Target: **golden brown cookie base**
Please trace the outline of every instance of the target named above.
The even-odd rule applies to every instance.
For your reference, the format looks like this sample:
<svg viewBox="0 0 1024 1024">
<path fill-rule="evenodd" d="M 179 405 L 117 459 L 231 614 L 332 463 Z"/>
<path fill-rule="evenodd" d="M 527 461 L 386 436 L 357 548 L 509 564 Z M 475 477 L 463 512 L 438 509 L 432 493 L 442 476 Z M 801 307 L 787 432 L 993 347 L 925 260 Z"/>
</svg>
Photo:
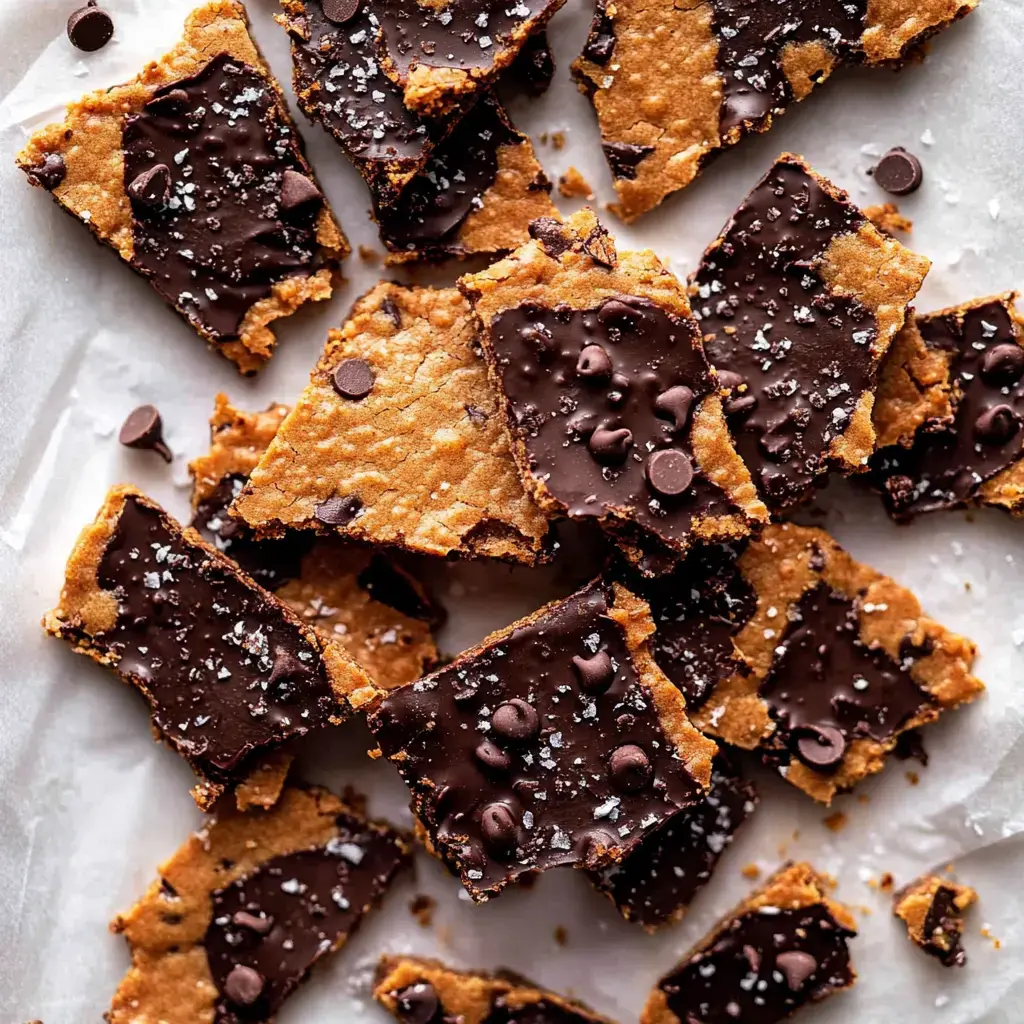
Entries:
<svg viewBox="0 0 1024 1024">
<path fill-rule="evenodd" d="M 964 921 L 960 915 L 977 901 L 977 892 L 970 887 L 940 876 L 926 875 L 919 878 L 893 895 L 893 914 L 906 924 L 909 939 L 921 949 L 940 959 L 946 966 L 961 965 L 967 960 L 959 946 Z M 930 933 L 926 933 L 926 926 L 939 890 L 946 890 L 950 897 L 951 931 L 938 927 L 933 927 Z"/>
<path fill-rule="evenodd" d="M 234 506 L 234 512 L 265 536 L 296 528 L 330 530 L 314 516 L 317 506 L 333 496 L 358 496 L 362 510 L 350 523 L 332 528 L 342 537 L 439 556 L 489 557 L 532 564 L 547 557 L 549 520 L 524 492 L 483 364 L 474 350 L 476 329 L 469 306 L 457 291 L 404 287 L 384 281 L 357 302 L 343 329 L 333 332 L 311 379 Z M 357 401 L 340 398 L 330 383 L 332 369 L 346 358 L 366 360 L 376 379 L 368 397 Z"/>
</svg>

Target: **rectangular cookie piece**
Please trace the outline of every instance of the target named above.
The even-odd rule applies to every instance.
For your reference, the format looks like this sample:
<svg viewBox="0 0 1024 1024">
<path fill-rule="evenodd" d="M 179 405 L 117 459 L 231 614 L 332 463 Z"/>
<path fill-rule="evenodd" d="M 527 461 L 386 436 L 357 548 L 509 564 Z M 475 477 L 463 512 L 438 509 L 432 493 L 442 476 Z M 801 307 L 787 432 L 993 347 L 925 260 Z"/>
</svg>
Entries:
<svg viewBox="0 0 1024 1024">
<path fill-rule="evenodd" d="M 1017 293 L 1005 293 L 911 319 L 899 334 L 882 368 L 874 413 L 878 449 L 872 460 L 872 473 L 891 517 L 904 522 L 924 512 L 991 505 L 1017 515 L 1024 512 L 1024 430 L 1024 319 L 1016 309 Z"/>
<path fill-rule="evenodd" d="M 233 512 L 263 536 L 301 528 L 442 557 L 456 555 L 499 558 L 531 565 L 548 556 L 549 521 L 524 491 L 483 365 L 475 350 L 476 326 L 469 306 L 455 289 L 429 289 L 383 282 L 357 301 L 343 329 L 332 332 L 308 386 L 286 419 L 233 506 Z"/>
<path fill-rule="evenodd" d="M 431 633 L 444 615 L 419 582 L 386 554 L 334 538 L 318 538 L 310 532 L 292 532 L 279 539 L 257 540 L 248 526 L 230 515 L 229 509 L 277 431 L 289 408 L 276 404 L 257 414 L 239 410 L 221 393 L 210 422 L 212 443 L 208 454 L 191 461 L 193 518 L 191 525 L 209 543 L 241 566 L 245 572 L 291 608 L 327 641 L 337 641 L 382 689 L 414 681 L 438 661 L 438 652 Z"/>
<path fill-rule="evenodd" d="M 115 994 L 107 1018 L 110 1024 L 138 1024 L 141 1020 L 172 1024 L 269 1022 L 318 961 L 339 950 L 365 917 L 380 901 L 396 877 L 411 864 L 412 841 L 386 824 L 366 820 L 361 807 L 347 805 L 325 789 L 288 788 L 272 811 L 245 814 L 223 809 L 159 868 L 159 877 L 131 910 L 115 919 L 110 928 L 126 937 L 133 962 Z"/>
<path fill-rule="evenodd" d="M 538 162 L 530 140 L 512 125 L 500 103 L 489 93 L 481 97 L 444 140 L 435 147 L 421 172 L 410 180 L 396 200 L 374 199 L 374 213 L 382 240 L 389 252 L 389 265 L 422 259 L 435 260 L 505 253 L 528 241 L 528 223 L 538 218 L 561 216 L 550 199 L 551 183 Z"/>
<path fill-rule="evenodd" d="M 789 1017 L 799 1009 L 852 986 L 856 977 L 850 962 L 848 941 L 857 934 L 851 911 L 828 897 L 829 882 L 805 862 L 786 866 L 724 918 L 674 969 L 660 980 L 650 996 L 641 1017 L 641 1024 L 725 1024 L 739 1020 L 753 1024 L 774 1024 Z"/>
<path fill-rule="evenodd" d="M 402 1024 L 522 1024 L 614 1024 L 581 1003 L 539 988 L 532 982 L 510 972 L 455 971 L 438 961 L 418 957 L 383 955 L 378 965 L 374 998 Z"/>
<path fill-rule="evenodd" d="M 713 762 L 709 789 L 703 800 L 671 817 L 619 863 L 590 874 L 595 887 L 609 898 L 626 920 L 635 921 L 649 933 L 679 921 L 698 892 L 711 878 L 721 856 L 731 844 L 737 831 L 757 807 L 758 797 L 753 784 L 741 777 L 725 754 L 721 752 Z"/>
<path fill-rule="evenodd" d="M 694 543 L 742 537 L 768 516 L 732 444 L 723 417 L 716 379 L 707 364 L 683 288 L 650 251 L 620 253 L 588 208 L 562 224 L 549 220 L 533 222 L 533 239 L 505 259 L 458 282 L 483 324 L 482 342 L 494 385 L 500 390 L 517 462 L 533 498 L 545 511 L 597 522 L 630 545 L 683 553 Z"/>
<path fill-rule="evenodd" d="M 635 219 L 692 182 L 710 161 L 749 134 L 766 132 L 790 103 L 802 100 L 842 64 L 897 67 L 919 56 L 924 40 L 974 9 L 980 0 L 917 0 L 912 4 L 841 0 L 817 0 L 812 4 L 723 0 L 684 4 L 674 0 L 598 0 L 590 34 L 573 71 L 577 84 L 594 106 L 619 201 L 612 209 L 627 222 Z"/>
<path fill-rule="evenodd" d="M 188 16 L 182 41 L 128 84 L 88 95 L 68 107 L 65 120 L 36 132 L 16 160 L 32 184 L 45 188 L 62 207 L 89 226 L 97 240 L 111 247 L 209 342 L 246 374 L 254 373 L 270 358 L 276 340 L 269 325 L 309 302 L 329 299 L 339 261 L 350 249 L 314 178 L 279 87 L 248 32 L 244 7 L 234 0 L 211 0 Z"/>
<path fill-rule="evenodd" d="M 901 734 L 937 719 L 945 711 L 976 698 L 985 687 L 970 671 L 976 652 L 974 644 L 923 615 L 917 598 L 894 581 L 856 561 L 824 531 L 786 523 L 767 527 L 760 541 L 751 542 L 735 564 L 754 597 L 743 600 L 742 615 L 731 622 L 736 650 L 747 665 L 716 684 L 693 715 L 696 726 L 729 744 L 746 749 L 758 749 L 792 783 L 823 803 L 881 769 Z"/>
<path fill-rule="evenodd" d="M 893 913 L 906 924 L 909 939 L 925 952 L 938 959 L 945 966 L 965 966 L 967 958 L 961 943 L 963 928 L 963 914 L 977 899 L 977 892 L 972 888 L 935 875 L 925 875 L 898 891 L 893 898 Z"/>
<path fill-rule="evenodd" d="M 597 579 L 574 594 L 493 635 L 436 673 L 390 693 L 368 720 L 382 753 L 395 764 L 412 793 L 412 805 L 428 847 L 456 873 L 474 900 L 482 902 L 522 876 L 565 865 L 596 869 L 621 861 L 660 823 L 704 797 L 716 747 L 689 725 L 682 696 L 655 666 L 648 645 L 653 628 L 647 605 L 624 588 Z"/>
<path fill-rule="evenodd" d="M 931 263 L 878 231 L 851 202 L 847 194 L 817 174 L 800 158 L 785 153 L 745 200 L 708 251 L 690 282 L 707 358 L 734 392 L 724 408 L 738 448 L 771 512 L 782 512 L 805 498 L 833 467 L 849 473 L 863 471 L 875 445 L 871 417 L 878 365 L 904 322 L 906 308 L 919 288 Z"/>
<path fill-rule="evenodd" d="M 278 791 L 289 762 L 280 760 L 283 743 L 342 720 L 377 695 L 378 689 L 339 644 L 323 639 L 293 611 L 255 583 L 234 564 L 132 487 L 112 488 L 94 523 L 84 529 L 69 559 L 59 606 L 45 616 L 44 627 L 136 687 L 149 703 L 154 734 L 189 762 L 199 781 L 192 791 L 197 804 L 207 810 L 223 792 L 254 783 L 268 784 L 260 766 L 269 758 L 278 768 Z"/>
</svg>

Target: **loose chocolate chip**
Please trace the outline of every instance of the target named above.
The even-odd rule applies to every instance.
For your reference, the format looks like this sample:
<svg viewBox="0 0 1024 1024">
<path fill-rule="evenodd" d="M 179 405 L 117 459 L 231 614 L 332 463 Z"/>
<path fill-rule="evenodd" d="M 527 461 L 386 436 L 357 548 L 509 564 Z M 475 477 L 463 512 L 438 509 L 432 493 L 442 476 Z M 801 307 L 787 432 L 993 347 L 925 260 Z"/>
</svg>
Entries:
<svg viewBox="0 0 1024 1024">
<path fill-rule="evenodd" d="M 797 752 L 802 761 L 811 768 L 822 769 L 833 768 L 841 762 L 845 752 L 846 744 L 844 736 L 838 729 L 828 726 L 818 726 L 807 729 L 797 740 Z"/>
<path fill-rule="evenodd" d="M 643 159 L 654 151 L 655 147 L 613 142 L 601 144 L 614 178 L 632 180 L 636 178 L 638 166 Z"/>
<path fill-rule="evenodd" d="M 620 791 L 629 793 L 641 791 L 647 786 L 652 775 L 652 767 L 646 752 L 635 744 L 627 744 L 615 749 L 609 757 L 608 770 L 610 781 Z"/>
<path fill-rule="evenodd" d="M 332 372 L 332 383 L 335 390 L 343 399 L 358 400 L 367 396 L 373 388 L 374 382 L 374 375 L 368 363 L 364 360 L 356 358 L 344 359 Z"/>
<path fill-rule="evenodd" d="M 164 164 L 157 164 L 148 170 L 141 173 L 130 183 L 127 189 L 129 198 L 147 207 L 157 207 L 166 205 L 170 198 L 171 175 L 168 166 Z"/>
<path fill-rule="evenodd" d="M 132 411 L 125 420 L 120 430 L 119 437 L 120 444 L 130 448 L 156 451 L 169 464 L 173 457 L 171 451 L 164 442 L 162 434 L 162 420 L 156 407 L 151 405 L 143 405 Z"/>
<path fill-rule="evenodd" d="M 309 674 L 307 667 L 297 658 L 286 650 L 279 648 L 275 654 L 275 658 L 269 679 L 269 684 L 274 685 L 282 681 L 299 679 Z"/>
<path fill-rule="evenodd" d="M 238 927 L 242 927 L 258 935 L 265 935 L 269 933 L 273 925 L 273 919 L 270 917 L 262 917 L 243 911 L 237 911 L 232 917 L 232 923 Z"/>
<path fill-rule="evenodd" d="M 418 982 L 399 991 L 395 997 L 396 1009 L 403 1024 L 433 1024 L 440 1010 L 440 1004 L 434 987 L 427 982 Z"/>
<path fill-rule="evenodd" d="M 505 853 L 514 848 L 517 837 L 517 826 L 514 816 L 506 805 L 499 803 L 491 803 L 484 807 L 481 817 L 481 834 L 486 845 L 494 853 Z"/>
<path fill-rule="evenodd" d="M 511 764 L 511 759 L 508 754 L 494 743 L 488 740 L 484 740 L 475 748 L 475 756 L 483 766 L 497 772 L 507 771 Z"/>
<path fill-rule="evenodd" d="M 499 706 L 492 715 L 491 724 L 493 731 L 505 738 L 516 741 L 524 741 L 532 738 L 537 734 L 539 727 L 539 717 L 535 709 L 527 702 L 519 698 L 513 698 L 512 700 Z"/>
<path fill-rule="evenodd" d="M 813 956 L 806 952 L 798 950 L 791 950 L 779 953 L 775 960 L 776 967 L 784 974 L 787 985 L 791 991 L 796 992 L 800 991 L 806 982 L 815 972 L 818 966 L 817 962 Z"/>
<path fill-rule="evenodd" d="M 611 686 L 615 675 L 609 654 L 603 650 L 588 658 L 576 656 L 572 660 L 579 679 L 581 689 L 590 694 L 599 694 L 604 692 Z"/>
<path fill-rule="evenodd" d="M 999 386 L 1009 386 L 1019 381 L 1024 374 L 1024 347 L 1013 343 L 1006 343 L 996 345 L 987 350 L 982 360 L 981 373 L 984 380 L 991 384 Z"/>
<path fill-rule="evenodd" d="M 96 6 L 95 0 L 91 0 L 88 5 L 73 12 L 69 17 L 67 23 L 67 32 L 70 42 L 77 48 L 86 52 L 93 52 L 100 49 L 112 38 L 114 26 L 111 16 L 105 11 Z"/>
<path fill-rule="evenodd" d="M 665 449 L 654 452 L 649 458 L 646 465 L 646 475 L 650 487 L 655 493 L 664 497 L 677 497 L 685 493 L 693 483 L 694 473 L 691 460 L 685 453 L 676 449 Z"/>
<path fill-rule="evenodd" d="M 263 976 L 252 968 L 245 965 L 236 964 L 227 976 L 224 983 L 224 993 L 231 1002 L 240 1006 L 250 1006 L 256 1003 L 263 991 L 265 983 Z"/>
<path fill-rule="evenodd" d="M 974 427 L 975 437 L 984 444 L 996 446 L 1004 444 L 1014 436 L 1020 428 L 1020 423 L 1012 407 L 1006 404 L 1000 404 L 984 412 L 977 417 Z"/>
<path fill-rule="evenodd" d="M 54 153 L 49 153 L 44 156 L 43 162 L 32 167 L 27 173 L 29 181 L 51 192 L 62 183 L 66 176 L 66 165 L 62 155 Z"/>
<path fill-rule="evenodd" d="M 362 507 L 362 501 L 356 496 L 351 495 L 342 497 L 336 496 L 328 499 L 316 506 L 314 512 L 314 518 L 327 525 L 338 526 L 346 525 L 354 519 Z"/>
<path fill-rule="evenodd" d="M 693 390 L 681 384 L 670 388 L 658 395 L 654 403 L 654 407 L 657 413 L 672 421 L 674 432 L 682 432 L 688 423 L 695 396 Z"/>
<path fill-rule="evenodd" d="M 290 212 L 301 208 L 308 209 L 314 204 L 322 204 L 324 197 L 315 184 L 306 176 L 290 168 L 285 170 L 282 177 L 281 198 L 280 203 L 283 211 Z"/>
<path fill-rule="evenodd" d="M 632 432 L 626 428 L 611 429 L 600 427 L 593 432 L 588 442 L 588 448 L 595 459 L 599 462 L 610 464 L 620 463 L 625 460 L 633 441 Z"/>
<path fill-rule="evenodd" d="M 587 379 L 598 380 L 605 380 L 611 375 L 612 367 L 611 359 L 603 347 L 597 344 L 590 344 L 583 348 L 578 359 L 576 370 L 579 375 Z"/>
<path fill-rule="evenodd" d="M 906 195 L 918 190 L 923 179 L 923 169 L 918 158 L 901 147 L 895 147 L 886 153 L 872 171 L 876 182 L 884 190 L 895 195 Z"/>
</svg>

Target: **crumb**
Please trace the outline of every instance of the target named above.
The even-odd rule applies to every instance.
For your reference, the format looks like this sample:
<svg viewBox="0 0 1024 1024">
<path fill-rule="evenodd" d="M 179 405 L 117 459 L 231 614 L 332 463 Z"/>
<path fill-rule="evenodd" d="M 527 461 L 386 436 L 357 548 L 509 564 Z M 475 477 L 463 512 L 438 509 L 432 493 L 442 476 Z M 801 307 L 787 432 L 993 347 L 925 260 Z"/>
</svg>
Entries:
<svg viewBox="0 0 1024 1024">
<path fill-rule="evenodd" d="M 909 234 L 913 228 L 913 222 L 901 214 L 896 204 L 892 203 L 887 203 L 864 208 L 865 216 L 881 231 L 889 236 L 893 236 L 897 233 Z"/>
<path fill-rule="evenodd" d="M 784 842 L 778 845 L 777 851 L 779 858 L 783 859 L 787 858 L 788 844 Z"/>
<path fill-rule="evenodd" d="M 991 929 L 990 925 L 986 924 L 980 928 L 980 934 L 991 942 L 995 950 L 1000 950 L 1002 946 L 1001 940 L 995 937 L 991 933 Z"/>
<path fill-rule="evenodd" d="M 972 591 L 972 587 L 970 582 L 969 581 L 965 581 L 964 586 L 965 591 L 969 593 Z"/>
<path fill-rule="evenodd" d="M 841 811 L 836 811 L 823 819 L 824 825 L 833 832 L 837 832 L 842 830 L 847 825 L 848 821 L 847 815 Z"/>
<path fill-rule="evenodd" d="M 571 165 L 564 174 L 560 176 L 558 184 L 559 191 L 562 196 L 568 198 L 581 198 L 591 202 L 594 198 L 594 194 L 590 185 L 579 170 Z"/>
<path fill-rule="evenodd" d="M 754 880 L 760 877 L 761 871 L 757 864 L 750 862 L 742 868 L 740 873 L 747 879 Z"/>
<path fill-rule="evenodd" d="M 559 925 L 554 928 L 553 937 L 556 944 L 563 947 L 567 945 L 568 941 L 568 933 L 566 927 Z"/>
<path fill-rule="evenodd" d="M 862 905 L 855 907 L 862 916 L 871 916 L 874 912 L 872 908 Z"/>
<path fill-rule="evenodd" d="M 434 912 L 436 908 L 436 900 L 427 894 L 417 893 L 409 903 L 409 909 L 412 916 L 417 919 L 417 923 L 423 928 L 428 928 L 432 926 Z"/>
<path fill-rule="evenodd" d="M 551 134 L 550 138 L 552 146 L 555 150 L 560 150 L 564 148 L 566 140 L 563 132 L 559 131 Z"/>
<path fill-rule="evenodd" d="M 379 251 L 366 245 L 360 244 L 358 247 L 358 253 L 359 257 L 363 262 L 375 265 L 380 263 L 382 257 Z"/>
<path fill-rule="evenodd" d="M 870 795 L 863 793 L 858 794 L 856 798 L 858 802 L 865 805 L 870 802 Z"/>
<path fill-rule="evenodd" d="M 894 884 L 894 876 L 889 872 L 885 872 L 879 881 L 879 887 L 881 891 L 886 892 L 892 891 Z"/>
<path fill-rule="evenodd" d="M 920 780 L 920 775 L 915 771 L 906 771 L 906 777 L 909 783 L 915 786 L 919 784 Z"/>
<path fill-rule="evenodd" d="M 538 139 L 541 144 L 546 145 L 549 140 L 549 134 L 545 131 L 539 135 Z"/>
</svg>

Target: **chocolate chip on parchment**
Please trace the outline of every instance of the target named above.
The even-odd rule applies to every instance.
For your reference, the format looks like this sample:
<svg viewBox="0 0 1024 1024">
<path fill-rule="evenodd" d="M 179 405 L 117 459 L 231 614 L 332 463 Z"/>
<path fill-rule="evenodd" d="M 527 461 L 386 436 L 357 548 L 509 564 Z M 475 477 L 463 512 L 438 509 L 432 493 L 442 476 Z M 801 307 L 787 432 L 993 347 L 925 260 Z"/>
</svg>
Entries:
<svg viewBox="0 0 1024 1024">
<path fill-rule="evenodd" d="M 581 689 L 590 694 L 597 694 L 605 692 L 612 684 L 614 677 L 614 671 L 609 654 L 603 650 L 589 658 L 573 657 L 572 661 L 580 682 Z"/>
<path fill-rule="evenodd" d="M 87 52 L 99 51 L 112 37 L 114 28 L 110 14 L 97 6 L 96 0 L 90 0 L 89 4 L 74 11 L 69 17 L 67 23 L 67 32 L 69 40 L 77 49 Z"/>
<path fill-rule="evenodd" d="M 124 421 L 119 433 L 119 441 L 123 446 L 135 449 L 156 451 L 169 464 L 174 457 L 163 439 L 161 416 L 154 405 L 142 405 L 133 410 Z"/>
<path fill-rule="evenodd" d="M 67 172 L 65 161 L 60 154 L 48 153 L 44 157 L 42 163 L 36 165 L 27 171 L 27 175 L 30 182 L 51 192 L 60 185 L 65 179 Z"/>
<path fill-rule="evenodd" d="M 127 187 L 127 192 L 130 199 L 148 207 L 157 207 L 166 205 L 170 198 L 171 175 L 168 166 L 161 163 L 154 166 L 136 176 Z"/>
<path fill-rule="evenodd" d="M 284 212 L 292 212 L 300 209 L 311 210 L 313 204 L 322 205 L 324 197 L 321 192 L 310 178 L 290 168 L 284 171 L 282 178 L 280 206 Z"/>
<path fill-rule="evenodd" d="M 876 182 L 883 190 L 895 195 L 905 195 L 915 192 L 923 182 L 923 169 L 918 158 L 901 147 L 896 147 L 885 153 L 872 172 Z"/>
</svg>

